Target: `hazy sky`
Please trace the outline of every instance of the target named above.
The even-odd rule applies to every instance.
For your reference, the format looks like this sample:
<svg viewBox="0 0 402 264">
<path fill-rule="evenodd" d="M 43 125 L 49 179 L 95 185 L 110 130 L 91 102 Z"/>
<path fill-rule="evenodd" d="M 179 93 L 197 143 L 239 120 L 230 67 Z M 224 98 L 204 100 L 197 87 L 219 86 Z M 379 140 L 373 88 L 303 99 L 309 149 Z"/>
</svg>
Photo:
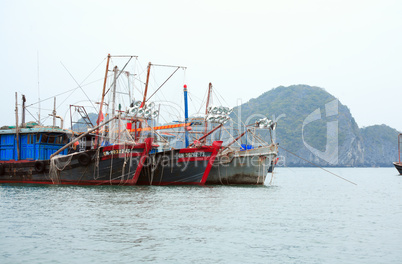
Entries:
<svg viewBox="0 0 402 264">
<path fill-rule="evenodd" d="M 14 125 L 15 92 L 27 95 L 28 104 L 38 101 L 38 79 L 42 99 L 76 87 L 76 81 L 81 84 L 97 65 L 104 72 L 106 54 L 120 54 L 137 55 L 142 67 L 146 68 L 147 62 L 187 66 L 183 81 L 189 85 L 190 94 L 202 99 L 210 81 L 229 104 L 235 107 L 238 97 L 244 102 L 280 85 L 305 84 L 324 88 L 350 108 L 352 114 L 360 127 L 383 123 L 402 131 L 402 123 L 400 119 L 400 106 L 402 95 L 402 1 L 354 1 L 292 0 L 204 1 L 152 1 L 17 1 L 0 0 L 1 96 L 1 114 L 0 125 Z M 88 91 L 89 97 L 100 98 L 102 83 L 96 89 Z M 64 104 L 79 102 L 84 95 L 80 94 Z M 53 102 L 43 103 L 42 108 L 51 108 Z M 181 98 L 182 87 L 178 85 L 177 96 Z M 104 76 L 99 74 L 91 79 L 100 79 Z M 59 108 L 64 116 L 67 108 Z"/>
</svg>

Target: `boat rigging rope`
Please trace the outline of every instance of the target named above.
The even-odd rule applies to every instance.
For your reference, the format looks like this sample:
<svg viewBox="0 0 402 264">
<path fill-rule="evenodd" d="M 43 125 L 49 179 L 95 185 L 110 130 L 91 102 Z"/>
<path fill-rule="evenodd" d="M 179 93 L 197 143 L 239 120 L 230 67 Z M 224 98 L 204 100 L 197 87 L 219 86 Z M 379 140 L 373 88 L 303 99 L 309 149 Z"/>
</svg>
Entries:
<svg viewBox="0 0 402 264">
<path fill-rule="evenodd" d="M 159 183 L 160 184 L 163 178 L 164 170 L 165 167 L 167 167 L 163 165 L 165 164 L 162 164 L 161 169 L 162 169 L 160 178 Z M 164 151 L 163 151 L 163 155 L 164 157 L 166 152 Z M 152 185 L 152 182 L 150 182 L 150 185 Z M 152 180 L 153 182 L 153 179 Z"/>
<path fill-rule="evenodd" d="M 126 67 L 129 63 L 133 57 L 134 56 L 130 56 L 130 58 L 127 62 L 122 69 L 123 70 L 120 70 L 118 75 L 117 76 L 115 80 L 117 80 L 124 71 Z M 114 80 L 108 89 L 105 93 L 106 94 L 108 93 L 113 86 L 115 82 Z"/>
<path fill-rule="evenodd" d="M 94 180 L 97 180 L 99 177 L 99 169 L 100 153 L 100 147 L 98 147 L 95 154 L 95 161 L 94 168 L 94 172 L 93 176 Z"/>
<path fill-rule="evenodd" d="M 64 170 L 70 163 L 73 155 L 75 154 L 71 154 L 67 156 L 56 156 L 50 159 L 49 174 L 50 179 L 52 180 L 53 184 L 60 184 L 60 171 Z M 67 159 L 65 162 L 61 161 L 61 159 L 65 159 L 66 157 Z"/>
<path fill-rule="evenodd" d="M 155 161 L 155 157 L 153 154 L 151 157 L 152 162 L 151 169 L 151 177 L 150 184 L 151 186 L 154 178 L 154 173 L 157 167 L 157 165 Z M 148 157 L 149 159 L 149 156 Z"/>
<path fill-rule="evenodd" d="M 249 130 L 249 131 L 254 137 L 256 139 L 262 143 L 264 147 L 266 143 L 267 144 L 266 147 L 267 147 L 270 145 L 262 139 L 257 135 L 252 132 L 252 130 Z"/>
<path fill-rule="evenodd" d="M 39 120 L 34 116 L 32 114 L 26 107 L 25 109 L 31 116 L 31 117 L 35 119 L 36 122 L 37 120 L 37 123 L 40 123 L 40 120 Z"/>
<path fill-rule="evenodd" d="M 219 101 L 218 95 L 220 96 L 227 106 L 228 105 L 229 105 L 226 101 L 223 96 L 218 93 L 218 91 L 213 90 L 213 92 L 216 96 L 217 94 L 217 98 Z M 236 112 L 232 112 L 238 119 L 238 121 L 239 119 L 242 125 L 243 123 L 243 126 L 247 127 L 247 125 L 241 120 L 241 116 L 239 117 Z M 238 106 L 241 110 L 241 106 L 242 105 Z"/>
<path fill-rule="evenodd" d="M 129 154 L 125 153 L 124 156 L 124 158 L 122 170 L 121 181 L 125 180 L 124 179 L 125 172 L 125 168 L 127 164 L 127 161 L 129 157 Z M 125 143 L 124 145 L 124 150 L 128 149 L 127 148 L 127 146 Z M 132 145 L 130 151 L 130 153 L 132 149 Z"/>
<path fill-rule="evenodd" d="M 46 101 L 55 97 L 57 97 L 67 93 L 72 92 L 79 88 L 81 88 L 79 87 L 75 87 L 77 88 L 74 88 L 64 92 L 58 94 L 39 101 L 26 106 L 27 107 L 34 106 L 32 105 L 38 104 L 42 102 Z M 81 84 L 91 76 L 104 61 L 107 58 L 104 58 L 92 72 L 81 82 Z M 80 87 L 86 86 L 93 83 L 97 82 L 104 79 L 105 78 L 102 78 L 88 83 L 84 85 L 80 85 L 82 86 Z"/>
<path fill-rule="evenodd" d="M 189 92 L 187 92 L 188 96 L 188 97 L 192 103 L 193 101 L 193 95 L 194 97 L 194 99 L 200 100 L 191 93 Z M 196 112 L 197 110 L 197 109 L 194 103 L 189 104 L 192 105 L 192 106 Z"/>
<path fill-rule="evenodd" d="M 343 180 L 353 184 L 356 185 L 357 185 L 357 184 L 351 181 L 336 174 L 332 172 L 325 169 L 318 165 L 313 163 L 313 162 L 307 160 L 288 150 L 278 145 L 278 147 L 297 157 L 313 165 L 314 166 L 319 168 L 339 178 Z"/>
<path fill-rule="evenodd" d="M 220 171 L 221 167 L 219 163 L 218 163 L 217 167 L 218 165 L 218 177 L 221 184 L 223 185 L 223 183 L 221 177 L 221 172 Z"/>
<path fill-rule="evenodd" d="M 226 126 L 222 126 L 223 129 L 228 133 L 230 137 L 232 137 L 233 140 L 236 140 L 231 134 L 225 127 Z M 238 147 L 241 147 L 241 145 L 238 141 L 238 140 L 234 143 L 236 143 L 240 146 Z"/>
<path fill-rule="evenodd" d="M 110 181 L 110 184 L 112 184 L 112 178 L 113 164 L 114 155 L 115 154 L 111 155 L 110 164 L 110 173 L 109 177 Z"/>
<path fill-rule="evenodd" d="M 274 168 L 272 168 L 271 179 L 269 185 L 272 185 L 274 177 Z M 274 166 L 273 162 L 272 161 L 271 159 L 272 166 Z"/>
<path fill-rule="evenodd" d="M 78 86 L 82 91 L 88 100 L 92 105 L 95 110 L 96 108 L 93 104 L 91 100 L 85 92 L 83 88 L 81 86 L 76 80 L 70 72 L 61 61 L 60 62 L 65 69 L 69 74 L 74 81 L 75 81 Z"/>
<path fill-rule="evenodd" d="M 66 100 L 67 102 L 67 100 L 73 93 L 73 92 L 79 88 L 81 88 L 82 91 L 83 89 L 82 90 L 82 86 L 85 86 L 83 85 L 82 84 L 96 71 L 105 60 L 107 58 L 104 58 L 88 76 L 79 84 L 78 83 L 78 87 L 75 88 L 64 100 L 64 101 L 59 104 L 59 106 L 63 105 Z M 91 101 L 90 101 L 92 105 L 94 108 L 95 109 L 96 109 L 94 105 L 93 105 Z M 96 82 L 103 79 L 104 78 L 97 80 Z M 83 90 L 84 93 L 85 95 L 85 93 Z M 88 96 L 87 97 L 88 99 Z"/>
<path fill-rule="evenodd" d="M 201 102 L 200 107 L 197 113 L 201 113 L 201 110 L 204 105 L 204 100 L 205 102 L 207 94 L 207 90 L 206 90 L 203 98 Z"/>
<path fill-rule="evenodd" d="M 164 83 L 162 83 L 162 86 L 161 84 L 152 95 L 147 98 L 145 102 L 147 102 L 154 94 L 158 92 L 159 88 L 160 90 L 164 84 L 180 69 L 180 67 L 177 67 L 175 71 L 166 79 Z"/>
</svg>

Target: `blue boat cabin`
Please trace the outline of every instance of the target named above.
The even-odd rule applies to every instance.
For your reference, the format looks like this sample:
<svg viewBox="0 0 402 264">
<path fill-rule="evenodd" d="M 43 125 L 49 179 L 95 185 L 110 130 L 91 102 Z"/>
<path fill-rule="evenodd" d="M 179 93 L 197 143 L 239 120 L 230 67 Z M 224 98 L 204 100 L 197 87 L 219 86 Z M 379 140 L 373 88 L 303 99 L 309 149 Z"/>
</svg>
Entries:
<svg viewBox="0 0 402 264">
<path fill-rule="evenodd" d="M 43 160 L 50 159 L 50 156 L 69 142 L 69 137 L 62 129 L 59 133 L 51 131 L 42 132 L 43 130 L 34 131 L 26 129 L 22 129 L 19 136 L 20 160 Z M 17 143 L 15 130 L 0 130 L 0 160 L 6 161 L 7 160 L 17 160 L 18 158 Z M 59 154 L 66 155 L 68 152 L 68 148 Z M 23 130 L 28 130 L 24 134 Z"/>
</svg>

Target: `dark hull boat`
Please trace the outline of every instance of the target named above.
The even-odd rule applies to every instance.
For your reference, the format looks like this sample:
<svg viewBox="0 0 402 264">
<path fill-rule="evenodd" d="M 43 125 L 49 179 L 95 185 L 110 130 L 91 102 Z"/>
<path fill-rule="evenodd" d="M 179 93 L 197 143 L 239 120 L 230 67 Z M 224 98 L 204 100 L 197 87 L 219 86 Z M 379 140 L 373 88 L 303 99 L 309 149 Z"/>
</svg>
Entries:
<svg viewBox="0 0 402 264">
<path fill-rule="evenodd" d="M 397 170 L 398 170 L 399 174 L 401 174 L 402 176 L 402 163 L 398 162 L 393 162 L 394 165 Z"/>
<path fill-rule="evenodd" d="M 227 152 L 219 155 L 214 165 L 206 182 L 206 184 L 237 184 L 260 185 L 264 184 L 268 172 L 272 172 L 274 161 L 277 155 L 277 146 L 273 144 L 269 146 L 242 151 Z"/>
<path fill-rule="evenodd" d="M 222 141 L 216 141 L 210 146 L 203 146 L 199 148 L 189 148 L 175 149 L 151 154 L 150 158 L 142 171 L 137 183 L 139 185 L 204 185 L 208 180 L 212 167 L 222 143 Z"/>
<path fill-rule="evenodd" d="M 22 183 L 45 184 L 95 185 L 135 185 L 151 148 L 152 139 L 148 138 L 144 143 L 134 144 L 125 144 L 102 147 L 95 149 L 61 156 L 57 156 L 49 160 L 27 161 L 14 161 L 2 162 L 0 166 L 0 183 Z"/>
<path fill-rule="evenodd" d="M 147 158 L 153 147 L 153 138 L 152 134 L 143 135 L 133 138 L 128 134 L 124 126 L 127 122 L 134 122 L 147 127 L 152 113 L 150 104 L 145 105 L 145 96 L 143 103 L 142 115 L 137 117 L 129 115 L 128 111 L 121 111 L 119 101 L 119 110 L 115 110 L 117 90 L 118 66 L 114 67 L 114 77 L 109 95 L 110 107 L 107 111 L 108 120 L 104 121 L 105 117 L 102 110 L 106 97 L 107 75 L 109 68 L 110 55 L 108 55 L 99 113 L 96 127 L 94 127 L 90 119 L 83 108 L 75 106 L 85 124 L 82 134 L 63 128 L 62 118 L 60 128 L 56 127 L 56 98 L 54 103 L 53 118 L 53 126 L 43 126 L 35 123 L 28 128 L 25 123 L 25 97 L 23 97 L 23 122 L 19 126 L 18 115 L 16 113 L 16 126 L 0 129 L 0 183 L 68 184 L 73 185 L 101 185 L 105 184 L 112 185 L 135 185 L 145 164 Z M 18 113 L 18 105 L 16 101 L 16 112 Z M 80 146 L 77 151 L 76 146 Z"/>
</svg>

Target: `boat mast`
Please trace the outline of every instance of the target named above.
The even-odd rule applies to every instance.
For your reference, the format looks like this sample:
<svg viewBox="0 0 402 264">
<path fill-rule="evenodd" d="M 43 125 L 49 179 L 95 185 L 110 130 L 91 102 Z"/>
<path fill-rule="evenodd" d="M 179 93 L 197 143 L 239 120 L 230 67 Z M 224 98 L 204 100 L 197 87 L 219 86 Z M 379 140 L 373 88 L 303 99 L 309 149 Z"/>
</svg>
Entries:
<svg viewBox="0 0 402 264">
<path fill-rule="evenodd" d="M 103 88 L 101 101 L 100 106 L 100 108 L 98 116 L 97 124 L 98 126 L 100 122 L 101 124 L 101 116 L 103 115 L 102 110 L 102 106 L 103 108 L 105 94 L 107 78 L 108 71 L 110 58 L 110 54 L 108 54 L 106 68 L 104 82 Z M 98 139 L 99 129 L 100 128 L 96 129 L 96 133 L 95 142 L 94 146 L 97 147 Z"/>
<path fill-rule="evenodd" d="M 127 75 L 128 83 L 127 85 L 128 89 L 129 103 L 133 102 L 132 101 L 130 84 L 130 72 L 126 71 L 125 70 L 126 77 Z M 134 90 L 133 91 L 134 93 Z"/>
<path fill-rule="evenodd" d="M 116 65 L 113 70 L 114 72 L 114 79 L 112 95 L 112 119 L 115 115 L 115 102 L 116 92 L 116 88 L 117 76 L 118 68 Z"/>
<path fill-rule="evenodd" d="M 149 62 L 147 71 L 147 75 L 146 79 L 145 88 L 144 94 L 143 101 L 140 107 L 141 108 L 145 106 L 146 99 L 148 87 L 149 81 L 150 70 L 151 66 L 151 62 Z"/>
<path fill-rule="evenodd" d="M 18 96 L 16 91 L 15 96 L 15 102 L 16 100 L 15 106 L 16 122 L 16 137 L 17 153 L 17 160 L 20 160 L 20 156 L 19 137 L 19 129 L 18 112 Z"/>
<path fill-rule="evenodd" d="M 116 65 L 113 70 L 114 74 L 113 86 L 112 93 L 111 112 L 111 118 L 114 118 L 116 110 L 115 107 L 116 101 L 115 103 L 116 97 L 116 88 L 117 78 L 118 68 Z M 109 129 L 108 138 L 109 138 L 109 142 L 113 141 L 114 143 L 115 139 L 115 129 L 111 130 L 112 129 Z M 120 126 L 120 123 L 119 124 Z"/>
<path fill-rule="evenodd" d="M 187 91 L 187 86 L 188 85 L 184 84 L 184 99 L 185 115 L 185 124 L 189 123 L 188 122 L 188 108 Z M 187 148 L 189 145 L 188 131 L 187 126 L 184 127 L 185 131 L 185 147 Z"/>
<path fill-rule="evenodd" d="M 212 83 L 210 82 L 209 84 L 208 93 L 206 105 L 205 118 L 204 125 L 205 123 L 204 136 L 207 132 L 207 128 L 208 124 L 207 119 L 208 110 L 210 99 L 210 97 L 212 89 Z"/>
<path fill-rule="evenodd" d="M 99 116 L 103 114 L 102 111 L 102 106 L 103 108 L 105 94 L 107 78 L 108 71 L 110 58 L 110 54 L 108 54 L 107 61 L 106 69 L 105 74 L 104 83 L 103 88 L 101 101 L 100 105 Z M 101 117 L 98 117 L 98 126 L 99 124 L 99 118 Z M 97 132 L 98 134 L 98 131 Z"/>
<path fill-rule="evenodd" d="M 54 107 L 52 117 L 53 115 L 53 127 L 57 126 L 56 125 L 56 97 L 54 97 Z"/>
<path fill-rule="evenodd" d="M 40 96 L 40 90 L 39 73 L 39 50 L 37 53 L 37 75 L 38 83 L 37 81 L 38 89 L 38 109 L 39 107 L 38 114 L 38 123 L 40 126 L 41 122 L 41 118 L 40 116 L 41 110 L 41 106 L 40 101 L 41 103 Z"/>
<path fill-rule="evenodd" d="M 22 126 L 24 126 L 25 122 L 25 104 L 26 100 L 25 95 L 22 95 Z"/>
</svg>

